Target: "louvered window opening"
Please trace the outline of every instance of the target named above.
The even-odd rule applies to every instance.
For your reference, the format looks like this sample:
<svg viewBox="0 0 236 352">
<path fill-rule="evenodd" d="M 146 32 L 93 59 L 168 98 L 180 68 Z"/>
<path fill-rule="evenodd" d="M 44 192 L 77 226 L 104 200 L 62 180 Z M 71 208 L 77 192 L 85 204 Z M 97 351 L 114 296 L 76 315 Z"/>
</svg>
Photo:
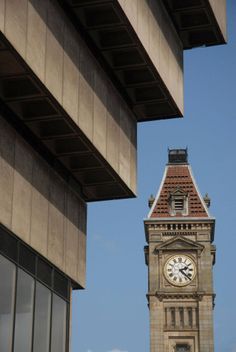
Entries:
<svg viewBox="0 0 236 352">
<path fill-rule="evenodd" d="M 177 211 L 183 211 L 184 209 L 184 199 L 182 198 L 178 198 L 174 199 L 174 210 Z"/>
</svg>

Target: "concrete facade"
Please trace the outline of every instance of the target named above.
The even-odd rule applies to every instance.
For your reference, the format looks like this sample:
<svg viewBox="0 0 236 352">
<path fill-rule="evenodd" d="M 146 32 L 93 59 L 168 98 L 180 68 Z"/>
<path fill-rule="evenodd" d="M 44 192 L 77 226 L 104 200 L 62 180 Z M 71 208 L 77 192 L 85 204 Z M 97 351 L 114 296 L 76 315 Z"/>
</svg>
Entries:
<svg viewBox="0 0 236 352">
<path fill-rule="evenodd" d="M 148 298 L 150 314 L 150 352 L 176 352 L 182 345 L 183 351 L 200 352 L 214 352 L 213 319 L 214 295 L 212 271 L 215 260 L 215 247 L 212 243 L 214 236 L 214 218 L 205 215 L 192 217 L 180 213 L 174 216 L 170 214 L 162 218 L 158 215 L 154 215 L 161 204 L 162 209 L 165 213 L 164 202 L 170 205 L 168 192 L 161 193 L 167 184 L 173 191 L 178 181 L 178 189 L 188 190 L 188 215 L 193 210 L 197 203 L 201 202 L 207 214 L 209 214 L 199 193 L 194 198 L 194 204 L 191 203 L 191 188 L 195 186 L 195 182 L 192 178 L 187 179 L 185 175 L 181 176 L 181 169 L 190 167 L 185 163 L 174 164 L 170 163 L 156 198 L 152 200 L 151 208 L 148 218 L 144 221 L 147 244 L 145 248 L 145 256 L 148 269 Z M 196 267 L 196 275 L 192 280 L 180 274 L 180 285 L 168 281 L 166 264 L 173 256 L 178 257 L 184 256 L 191 259 Z M 176 170 L 174 174 L 167 171 L 172 167 Z M 202 210 L 198 204 L 197 208 L 200 215 Z M 183 283 L 184 279 L 188 282 Z"/>
<path fill-rule="evenodd" d="M 178 107 L 181 114 L 184 114 L 183 97 L 183 46 L 173 25 L 169 20 L 166 10 L 161 2 L 154 0 L 134 0 L 131 7 L 129 0 L 118 0 L 127 17 L 150 58 L 153 64 L 159 73 L 160 77 L 165 83 L 167 89 Z"/>
<path fill-rule="evenodd" d="M 102 157 L 109 165 L 112 170 L 124 183 L 131 193 L 136 194 L 136 120 L 94 57 L 88 49 L 80 35 L 75 29 L 57 2 L 49 0 L 11 1 L 1 1 L 2 15 L 0 29 L 5 37 L 40 81 L 45 88 L 45 96 L 47 90 L 63 109 L 69 120 L 76 124 L 80 131 L 96 150 L 97 155 Z M 12 108 L 18 113 L 18 105 Z"/>
<path fill-rule="evenodd" d="M 1 116 L 0 123 L 0 167 L 1 171 L 0 180 L 1 209 L 0 214 L 0 222 L 26 243 L 57 267 L 75 282 L 78 286 L 85 287 L 86 240 L 86 203 L 72 190 L 68 186 L 22 138 L 18 136 L 14 129 L 5 122 Z"/>
<path fill-rule="evenodd" d="M 227 40 L 227 31 L 226 12 L 226 1 L 223 0 L 219 1 L 209 0 L 209 3 L 213 12 L 217 22 L 220 28 L 225 41 Z"/>
</svg>

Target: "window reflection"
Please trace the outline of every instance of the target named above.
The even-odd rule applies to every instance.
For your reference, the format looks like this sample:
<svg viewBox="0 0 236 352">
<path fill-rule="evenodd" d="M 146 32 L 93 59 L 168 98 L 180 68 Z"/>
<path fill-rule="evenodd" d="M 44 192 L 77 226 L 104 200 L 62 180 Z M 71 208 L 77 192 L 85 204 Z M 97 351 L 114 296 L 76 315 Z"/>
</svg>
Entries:
<svg viewBox="0 0 236 352">
<path fill-rule="evenodd" d="M 66 302 L 57 296 L 58 295 L 53 294 L 53 299 L 52 320 L 52 326 L 51 347 L 51 352 L 65 352 L 66 340 L 66 314 L 67 306 Z"/>
<path fill-rule="evenodd" d="M 0 275 L 1 279 L 0 292 L 0 352 L 10 352 L 12 348 L 12 341 L 13 319 L 14 308 L 15 286 L 15 276 L 16 272 L 15 265 L 0 255 Z"/>
<path fill-rule="evenodd" d="M 30 274 L 21 269 L 14 263 L 0 255 L 0 275 L 1 279 L 0 290 L 0 352 L 66 352 L 68 319 L 67 314 L 68 303 L 43 284 L 38 281 Z"/>
<path fill-rule="evenodd" d="M 35 309 L 34 326 L 34 338 L 33 351 L 36 352 L 43 352 L 41 351 L 47 352 L 49 351 L 50 329 L 50 323 L 51 301 L 51 291 L 47 288 L 41 284 L 37 282 L 36 285 Z"/>
<path fill-rule="evenodd" d="M 18 272 L 17 283 L 16 315 L 15 320 L 15 331 L 14 348 L 14 352 L 31 352 L 32 334 L 33 310 L 34 285 L 34 279 L 19 268 Z"/>
</svg>

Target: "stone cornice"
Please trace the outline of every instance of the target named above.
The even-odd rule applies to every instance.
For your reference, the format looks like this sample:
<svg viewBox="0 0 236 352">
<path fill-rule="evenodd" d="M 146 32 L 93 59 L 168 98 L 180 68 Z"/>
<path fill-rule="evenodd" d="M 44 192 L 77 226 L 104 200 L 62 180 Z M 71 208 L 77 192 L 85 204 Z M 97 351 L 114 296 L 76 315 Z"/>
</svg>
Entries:
<svg viewBox="0 0 236 352">
<path fill-rule="evenodd" d="M 202 298 L 205 296 L 210 296 L 213 298 L 213 302 L 215 298 L 215 294 L 213 293 L 200 291 L 194 292 L 184 292 L 180 293 L 174 292 L 175 293 L 167 292 L 157 291 L 155 292 L 150 292 L 146 294 L 148 301 L 149 299 L 149 297 L 156 297 L 160 300 L 159 301 L 167 300 L 171 299 L 171 300 L 175 299 L 179 300 L 178 299 L 182 300 L 185 299 L 193 299 L 198 301 L 202 301 Z"/>
</svg>

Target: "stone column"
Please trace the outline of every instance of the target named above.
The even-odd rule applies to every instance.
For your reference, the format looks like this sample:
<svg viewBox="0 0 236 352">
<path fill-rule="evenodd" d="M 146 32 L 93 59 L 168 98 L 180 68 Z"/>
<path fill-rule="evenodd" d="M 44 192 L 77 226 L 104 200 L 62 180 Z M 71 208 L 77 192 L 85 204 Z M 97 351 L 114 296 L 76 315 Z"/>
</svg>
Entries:
<svg viewBox="0 0 236 352">
<path fill-rule="evenodd" d="M 184 326 L 187 327 L 185 326 L 190 326 L 189 317 L 189 313 L 188 312 L 189 308 L 185 307 L 183 308 L 184 310 Z"/>
<path fill-rule="evenodd" d="M 210 296 L 205 296 L 199 303 L 199 336 L 200 346 L 199 350 L 202 352 L 213 352 L 214 350 L 213 333 L 213 326 L 212 305 L 212 297 Z"/>
<path fill-rule="evenodd" d="M 171 325 L 171 310 L 169 306 L 167 309 L 167 323 L 168 329 Z"/>
<path fill-rule="evenodd" d="M 163 304 L 158 298 L 154 296 L 150 296 L 150 303 L 149 301 L 150 307 L 150 352 L 164 352 L 164 333 L 163 329 L 164 325 L 165 315 Z"/>
</svg>

